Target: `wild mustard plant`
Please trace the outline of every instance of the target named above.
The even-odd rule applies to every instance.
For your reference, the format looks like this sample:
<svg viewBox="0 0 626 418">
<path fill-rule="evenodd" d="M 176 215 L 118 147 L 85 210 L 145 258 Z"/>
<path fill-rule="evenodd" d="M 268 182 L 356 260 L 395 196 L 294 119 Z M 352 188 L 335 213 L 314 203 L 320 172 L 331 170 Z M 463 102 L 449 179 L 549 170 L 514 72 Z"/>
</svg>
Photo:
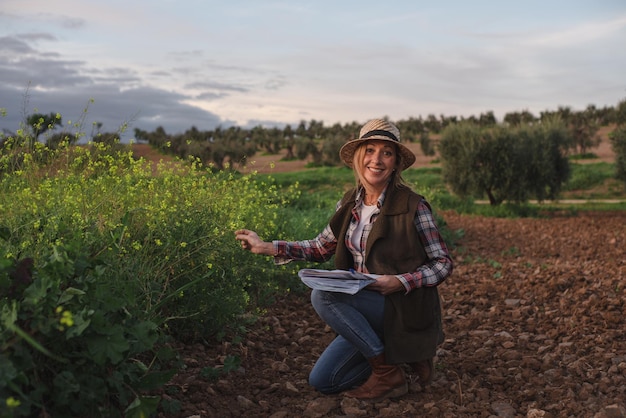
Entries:
<svg viewBox="0 0 626 418">
<path fill-rule="evenodd" d="M 4 141 L 0 161 L 0 320 L 3 325 L 0 337 L 0 415 L 28 416 L 44 409 L 59 416 L 119 416 L 130 404 L 135 412 L 152 413 L 157 406 L 146 392 L 167 381 L 173 372 L 169 369 L 172 356 L 163 358 L 162 339 L 169 336 L 191 340 L 207 340 L 239 330 L 243 315 L 279 288 L 283 276 L 295 277 L 295 267 L 274 268 L 270 259 L 259 259 L 241 251 L 232 235 L 237 228 L 253 226 L 267 238 L 279 236 L 281 207 L 298 194 L 296 188 L 280 189 L 273 183 L 251 175 L 214 171 L 195 160 L 168 165 L 161 163 L 156 171 L 144 161 L 134 159 L 128 148 L 100 143 L 70 146 L 70 140 L 52 149 L 38 143 L 26 154 L 18 136 Z"/>
</svg>

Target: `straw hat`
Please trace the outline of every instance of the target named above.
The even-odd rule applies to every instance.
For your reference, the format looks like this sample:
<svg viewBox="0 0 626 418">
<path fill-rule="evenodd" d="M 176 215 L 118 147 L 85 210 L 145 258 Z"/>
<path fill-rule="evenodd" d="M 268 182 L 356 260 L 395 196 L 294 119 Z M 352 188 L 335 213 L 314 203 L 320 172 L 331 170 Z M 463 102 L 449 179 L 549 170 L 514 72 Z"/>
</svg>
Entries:
<svg viewBox="0 0 626 418">
<path fill-rule="evenodd" d="M 380 140 L 392 142 L 396 145 L 401 159 L 400 171 L 404 170 L 409 167 L 414 163 L 416 158 L 413 152 L 400 142 L 400 133 L 398 128 L 390 122 L 382 119 L 374 119 L 367 122 L 360 130 L 359 138 L 351 140 L 343 145 L 340 151 L 340 156 L 343 162 L 350 167 L 353 167 L 353 160 L 355 151 L 360 145 L 369 140 Z"/>
</svg>

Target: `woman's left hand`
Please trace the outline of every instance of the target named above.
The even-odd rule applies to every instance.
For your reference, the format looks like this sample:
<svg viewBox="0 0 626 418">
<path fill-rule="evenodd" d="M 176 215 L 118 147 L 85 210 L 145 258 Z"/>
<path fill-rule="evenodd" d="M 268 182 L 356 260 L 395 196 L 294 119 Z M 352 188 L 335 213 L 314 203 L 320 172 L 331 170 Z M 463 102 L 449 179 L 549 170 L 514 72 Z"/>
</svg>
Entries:
<svg viewBox="0 0 626 418">
<path fill-rule="evenodd" d="M 386 295 L 400 291 L 404 291 L 405 289 L 402 283 L 396 276 L 392 275 L 384 275 L 377 278 L 375 282 L 366 287 L 367 289 L 377 291 L 381 293 L 382 295 Z"/>
</svg>

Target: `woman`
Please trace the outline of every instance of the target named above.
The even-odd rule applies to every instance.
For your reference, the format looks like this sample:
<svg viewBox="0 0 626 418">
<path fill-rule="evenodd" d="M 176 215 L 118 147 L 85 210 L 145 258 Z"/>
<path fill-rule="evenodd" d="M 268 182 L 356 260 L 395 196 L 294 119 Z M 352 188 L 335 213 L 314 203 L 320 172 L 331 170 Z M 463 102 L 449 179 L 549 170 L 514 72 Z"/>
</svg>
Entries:
<svg viewBox="0 0 626 418">
<path fill-rule="evenodd" d="M 422 384 L 427 384 L 433 376 L 433 360 L 437 345 L 443 341 L 440 304 L 437 288 L 452 272 L 453 264 L 426 200 L 414 192 L 403 181 L 400 173 L 414 163 L 415 155 L 400 142 L 400 132 L 396 126 L 386 120 L 374 119 L 362 126 L 359 137 L 344 144 L 339 153 L 343 162 L 353 168 L 358 186 L 345 194 L 325 229 L 313 240 L 289 242 L 285 241 L 263 242 L 254 231 L 242 229 L 235 233 L 243 248 L 254 253 L 274 256 L 277 264 L 294 260 L 325 261 L 334 256 L 335 268 L 383 275 L 365 289 L 353 295 L 315 290 L 311 294 L 312 305 L 318 314 L 338 335 L 319 357 L 309 376 L 309 383 L 322 393 L 334 393 L 346 391 L 345 395 L 353 398 L 377 400 L 404 395 L 409 390 L 401 364 L 410 364 Z"/>
</svg>

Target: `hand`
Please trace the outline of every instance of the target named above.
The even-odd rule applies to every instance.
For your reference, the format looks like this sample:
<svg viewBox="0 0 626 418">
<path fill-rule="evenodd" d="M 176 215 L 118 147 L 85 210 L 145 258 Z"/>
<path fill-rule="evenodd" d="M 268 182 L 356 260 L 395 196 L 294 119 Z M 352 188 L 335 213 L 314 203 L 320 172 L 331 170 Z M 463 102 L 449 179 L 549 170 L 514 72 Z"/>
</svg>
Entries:
<svg viewBox="0 0 626 418">
<path fill-rule="evenodd" d="M 271 242 L 265 242 L 259 238 L 256 232 L 250 230 L 244 229 L 239 230 L 235 231 L 235 237 L 241 244 L 242 248 L 256 254 L 261 254 L 272 255 L 274 250 Z"/>
<path fill-rule="evenodd" d="M 387 295 L 396 292 L 405 290 L 404 286 L 400 280 L 396 276 L 392 275 L 384 275 L 377 278 L 375 282 L 366 287 L 371 290 L 377 291 L 383 295 Z"/>
</svg>

